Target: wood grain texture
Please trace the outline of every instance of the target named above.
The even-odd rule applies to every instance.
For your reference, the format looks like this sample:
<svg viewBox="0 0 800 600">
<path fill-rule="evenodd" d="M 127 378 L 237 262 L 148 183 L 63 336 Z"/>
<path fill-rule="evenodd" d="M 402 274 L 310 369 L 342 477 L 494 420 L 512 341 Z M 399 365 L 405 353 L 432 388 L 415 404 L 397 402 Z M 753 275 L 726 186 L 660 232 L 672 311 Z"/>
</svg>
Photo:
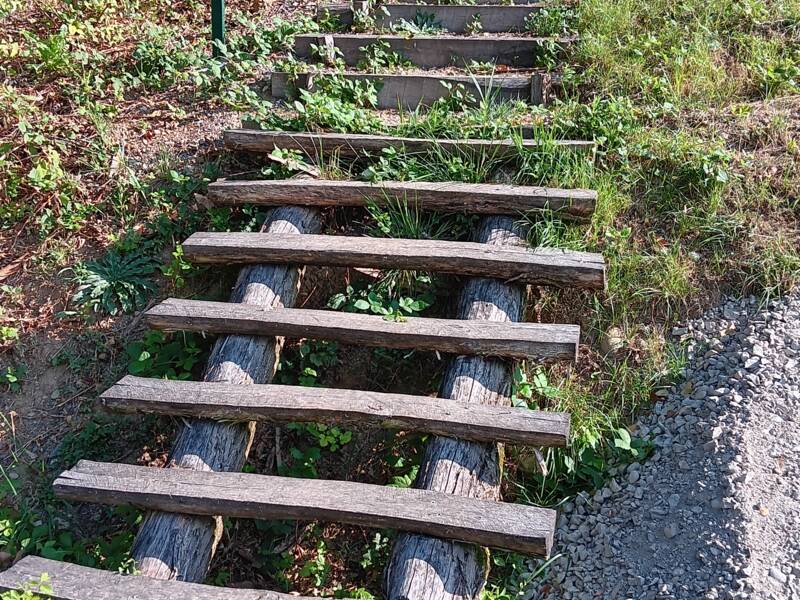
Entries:
<svg viewBox="0 0 800 600">
<path fill-rule="evenodd" d="M 155 578 L 199 582 L 204 581 L 210 561 L 222 532 L 222 519 L 150 511 L 146 516 L 135 539 L 132 554 L 141 573 Z M 253 424 L 226 423 L 210 420 L 189 421 L 180 429 L 169 458 L 170 464 L 185 469 L 224 471 L 240 471 L 251 443 Z M 273 377 L 282 343 L 282 338 L 231 335 L 218 338 L 210 355 L 204 377 L 205 381 L 238 384 L 264 383 Z M 294 305 L 303 271 L 291 266 L 254 265 L 241 270 L 230 301 L 267 309 Z M 296 207 L 283 207 L 272 210 L 261 231 L 279 234 L 316 233 L 320 226 L 320 217 L 315 209 Z"/>
<path fill-rule="evenodd" d="M 480 5 L 514 5 L 518 6 L 527 5 L 533 5 L 540 4 L 542 0 L 515 0 L 511 1 L 507 0 L 480 0 Z M 335 6 L 345 6 L 342 4 L 332 3 Z M 390 5 L 395 3 L 393 2 L 385 2 L 384 4 Z M 396 2 L 399 4 L 404 4 L 408 2 Z M 422 3 L 424 7 L 428 3 Z"/>
<path fill-rule="evenodd" d="M 144 320 L 152 328 L 169 331 L 203 331 L 208 333 L 269 336 L 281 336 L 300 339 L 325 339 L 351 344 L 391 348 L 426 350 L 460 354 L 525 358 L 575 360 L 579 338 L 579 326 L 526 323 L 471 322 L 463 320 L 410 317 L 403 321 L 387 320 L 380 316 L 322 310 L 292 309 L 267 310 L 242 304 L 188 300 L 169 298 L 145 313 Z"/>
<path fill-rule="evenodd" d="M 399 202 L 417 206 L 421 209 L 487 215 L 518 215 L 540 210 L 553 210 L 561 219 L 588 220 L 594 211 L 597 195 L 594 190 L 550 188 L 493 184 L 476 184 L 456 182 L 406 182 L 388 181 L 377 184 L 355 181 L 315 180 L 288 179 L 282 180 L 218 181 L 209 185 L 207 197 L 213 204 L 232 206 L 247 204 L 274 206 L 278 205 L 335 206 L 362 207 L 369 203 L 385 205 Z"/>
<path fill-rule="evenodd" d="M 270 263 L 431 271 L 466 276 L 489 277 L 528 284 L 593 289 L 603 289 L 605 285 L 605 265 L 602 255 L 546 248 L 536 249 L 507 246 L 492 246 L 480 243 L 417 239 L 379 238 L 352 236 L 308 235 L 304 236 L 238 232 L 197 232 L 181 244 L 189 262 L 205 264 L 247 264 Z"/>
<path fill-rule="evenodd" d="M 62 473 L 53 483 L 54 492 L 60 498 L 77 501 L 144 506 L 158 510 L 210 516 L 220 515 L 239 518 L 319 520 L 377 528 L 388 528 L 419 532 L 429 535 L 539 556 L 549 556 L 555 523 L 555 511 L 535 507 L 455 496 L 425 490 L 397 488 L 351 482 L 280 477 L 230 472 L 213 472 L 182 469 L 165 469 L 108 463 L 81 461 L 74 468 Z"/>
<path fill-rule="evenodd" d="M 433 20 L 438 26 L 451 33 L 465 33 L 475 18 L 479 18 L 484 33 L 526 32 L 526 17 L 542 9 L 543 5 L 539 3 L 524 5 L 489 5 L 480 3 L 473 5 L 436 5 L 400 4 L 386 4 L 374 11 L 376 26 L 383 28 L 388 28 L 403 21 L 414 23 L 418 14 L 433 15 Z"/>
<path fill-rule="evenodd" d="M 431 397 L 341 389 L 314 388 L 282 385 L 230 385 L 222 383 L 175 381 L 127 376 L 101 395 L 100 401 L 108 408 L 124 412 L 137 412 L 232 421 L 256 421 L 280 424 L 295 422 L 316 422 L 363 428 L 367 426 L 430 433 L 475 441 L 509 443 L 534 446 L 566 446 L 569 429 L 569 414 L 535 411 L 522 408 L 476 405 Z"/>
<path fill-rule="evenodd" d="M 341 57 L 347 66 L 356 66 L 365 56 L 363 48 L 380 41 L 389 45 L 390 50 L 399 53 L 418 68 L 442 68 L 452 66 L 464 67 L 473 61 L 486 62 L 518 68 L 530 68 L 540 66 L 544 63 L 543 59 L 551 54 L 547 46 L 553 44 L 563 52 L 575 39 L 565 38 L 496 36 L 418 35 L 411 37 L 399 35 L 343 34 L 322 35 L 317 34 L 304 34 L 295 36 L 293 54 L 300 59 L 314 58 L 312 45 L 324 46 L 327 38 L 341 53 Z"/>
<path fill-rule="evenodd" d="M 422 535 L 405 533 L 396 539 L 384 577 L 385 598 L 411 600 L 476 600 L 485 586 L 488 569 L 487 553 L 476 547 Z M 500 498 L 501 470 L 501 453 L 497 444 L 482 444 L 436 437 L 427 443 L 415 487 L 462 496 L 495 500 Z M 502 360 L 460 356 L 451 361 L 440 388 L 440 397 L 476 405 L 509 405 L 512 380 L 512 365 Z M 524 295 L 520 286 L 508 285 L 492 279 L 470 279 L 460 293 L 457 318 L 478 320 L 482 323 L 518 321 L 522 320 Z M 482 220 L 475 237 L 475 241 L 495 245 L 523 243 L 512 219 L 507 217 L 490 217 Z"/>
<path fill-rule="evenodd" d="M 464 139 L 456 140 L 394 137 L 366 134 L 314 133 L 298 132 L 282 132 L 244 129 L 224 131 L 223 137 L 226 147 L 233 150 L 270 153 L 276 148 L 300 150 L 313 160 L 321 154 L 336 152 L 343 156 L 361 156 L 365 153 L 378 153 L 387 147 L 410 154 L 425 153 L 436 147 L 445 152 L 460 153 L 477 153 L 495 159 L 510 158 L 519 154 L 519 148 L 534 150 L 540 146 L 537 140 L 524 139 L 517 143 L 512 139 L 492 140 Z M 590 151 L 595 145 L 590 141 L 558 140 L 554 143 L 562 149 L 574 151 Z"/>
<path fill-rule="evenodd" d="M 45 597 L 57 600 L 163 600 L 168 597 L 177 600 L 312 600 L 308 597 L 286 594 L 272 591 L 249 589 L 229 589 L 208 585 L 160 580 L 138 575 L 126 575 L 28 555 L 17 562 L 10 568 L 0 574 L 0 591 L 29 589 L 28 584 L 39 580 L 44 572 L 50 577 L 47 584 L 51 591 Z"/>
</svg>

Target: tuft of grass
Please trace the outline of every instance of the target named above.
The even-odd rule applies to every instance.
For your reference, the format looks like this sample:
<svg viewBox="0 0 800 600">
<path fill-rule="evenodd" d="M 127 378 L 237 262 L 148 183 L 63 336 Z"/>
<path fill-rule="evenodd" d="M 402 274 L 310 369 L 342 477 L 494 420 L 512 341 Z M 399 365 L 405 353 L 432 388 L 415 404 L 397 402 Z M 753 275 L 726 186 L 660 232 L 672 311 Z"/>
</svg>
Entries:
<svg viewBox="0 0 800 600">
<path fill-rule="evenodd" d="M 788 293 L 795 287 L 800 279 L 800 245 L 797 238 L 789 239 L 784 233 L 766 238 L 762 243 L 757 245 L 752 257 L 741 266 L 745 290 L 758 293 L 765 304 L 771 299 Z"/>
<path fill-rule="evenodd" d="M 367 206 L 367 211 L 375 225 L 369 225 L 367 231 L 370 236 L 385 237 L 407 239 L 462 239 L 467 236 L 476 218 L 461 214 L 449 215 L 423 211 L 418 204 L 407 200 L 387 199 L 379 205 L 371 201 Z"/>
<path fill-rule="evenodd" d="M 102 259 L 79 264 L 72 268 L 78 288 L 72 299 L 77 306 L 93 312 L 105 312 L 113 316 L 121 312 L 129 313 L 144 306 L 150 294 L 156 292 L 157 286 L 150 276 L 155 272 L 157 264 L 153 258 L 136 253 L 121 255 L 112 251 Z"/>
</svg>

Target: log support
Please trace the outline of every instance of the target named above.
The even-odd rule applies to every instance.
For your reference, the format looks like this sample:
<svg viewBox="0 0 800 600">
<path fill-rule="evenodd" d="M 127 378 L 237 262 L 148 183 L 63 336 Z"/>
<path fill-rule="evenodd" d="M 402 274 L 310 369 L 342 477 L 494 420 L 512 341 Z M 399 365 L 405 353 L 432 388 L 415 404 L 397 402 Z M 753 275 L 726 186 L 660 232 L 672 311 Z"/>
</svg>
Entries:
<svg viewBox="0 0 800 600">
<path fill-rule="evenodd" d="M 400 534 L 395 544 L 384 579 L 387 599 L 432 600 L 472 600 L 479 597 L 488 573 L 488 555 L 484 548 L 417 534 Z M 196 582 L 203 581 L 221 533 L 221 523 L 213 518 L 154 512 L 148 514 L 135 541 L 133 555 L 142 574 L 157 578 Z M 416 484 L 418 488 L 478 498 L 499 500 L 501 475 L 501 448 L 496 444 L 473 443 L 435 436 L 428 444 Z M 207 471 L 240 471 L 252 438 L 253 424 L 237 425 L 193 419 L 180 430 L 169 465 Z M 205 379 L 245 385 L 269 381 L 276 369 L 281 339 L 246 336 L 228 336 L 218 339 L 209 361 Z M 442 385 L 441 398 L 483 404 L 508 404 L 512 378 L 511 365 L 503 360 L 460 356 L 451 361 Z M 461 292 L 457 317 L 461 319 L 500 321 L 521 321 L 523 311 L 523 289 L 491 279 L 470 279 Z M 298 293 L 302 272 L 290 267 L 257 265 L 243 270 L 230 300 L 272 308 L 293 306 Z M 275 233 L 315 233 L 319 228 L 318 212 L 307 208 L 278 208 L 263 229 Z M 476 241 L 495 245 L 521 243 L 512 217 L 485 217 L 477 231 Z"/>
<path fill-rule="evenodd" d="M 386 600 L 473 600 L 479 597 L 488 573 L 488 555 L 486 550 L 476 546 L 415 534 L 400 534 L 396 541 L 385 574 L 384 584 Z M 479 444 L 435 436 L 427 445 L 415 487 L 477 498 L 499 500 L 501 477 L 501 448 L 496 444 Z M 450 363 L 441 386 L 440 397 L 465 402 L 481 404 L 505 404 L 509 402 L 512 379 L 511 365 L 503 360 L 459 356 Z M 457 319 L 499 321 L 521 321 L 523 314 L 523 288 L 489 279 L 470 279 L 460 294 Z M 522 243 L 511 217 L 489 217 L 481 220 L 475 241 L 496 245 Z"/>
<path fill-rule="evenodd" d="M 145 518 L 135 539 L 132 554 L 142 575 L 160 579 L 200 582 L 204 580 L 222 531 L 221 519 L 151 511 Z M 240 471 L 248 453 L 255 424 L 229 424 L 208 420 L 191 420 L 181 428 L 170 457 L 169 466 L 207 471 Z M 218 339 L 209 358 L 204 380 L 245 385 L 268 382 L 274 374 L 282 344 L 281 338 L 229 335 Z M 242 270 L 231 297 L 231 302 L 249 304 L 269 309 L 294 306 L 302 277 L 302 270 L 292 266 L 254 265 Z M 321 225 L 317 210 L 300 207 L 283 207 L 274 209 L 261 231 L 289 234 L 317 233 Z"/>
</svg>

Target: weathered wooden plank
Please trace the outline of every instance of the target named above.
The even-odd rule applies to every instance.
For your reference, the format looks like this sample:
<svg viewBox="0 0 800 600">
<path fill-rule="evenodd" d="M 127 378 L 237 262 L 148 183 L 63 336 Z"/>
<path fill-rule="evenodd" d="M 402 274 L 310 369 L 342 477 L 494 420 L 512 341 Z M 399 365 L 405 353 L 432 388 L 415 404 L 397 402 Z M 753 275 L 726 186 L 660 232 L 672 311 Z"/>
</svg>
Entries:
<svg viewBox="0 0 800 600">
<path fill-rule="evenodd" d="M 399 321 L 385 319 L 380 316 L 322 310 L 292 309 L 267 310 L 242 304 L 169 298 L 144 314 L 145 322 L 152 328 L 170 331 L 201 331 L 219 334 L 232 334 L 333 340 L 344 343 L 391 348 L 426 350 L 458 354 L 481 355 L 521 358 L 575 360 L 579 338 L 579 326 L 530 323 L 500 323 L 412 317 Z"/>
<path fill-rule="evenodd" d="M 184 581 L 201 582 L 205 580 L 209 564 L 222 532 L 222 519 L 151 511 L 146 516 L 135 539 L 132 551 L 138 570 L 144 575 L 161 579 L 178 579 Z M 185 424 L 180 430 L 169 457 L 169 464 L 184 469 L 240 471 L 249 449 L 254 428 L 252 423 L 226 423 L 210 420 L 196 420 Z M 212 351 L 204 377 L 206 381 L 245 385 L 269 381 L 274 373 L 283 339 L 279 338 L 232 335 L 218 338 Z M 265 309 L 279 308 L 293 305 L 296 300 L 303 271 L 295 267 L 254 265 L 242 270 L 231 296 L 231 301 Z M 287 233 L 300 234 L 317 232 L 320 226 L 319 212 L 309 208 L 281 207 L 271 210 L 261 231 L 283 234 Z"/>
<path fill-rule="evenodd" d="M 478 600 L 485 584 L 488 571 L 487 554 L 476 547 L 417 534 L 402 534 L 396 539 L 385 575 L 385 597 L 412 600 Z M 500 452 L 497 444 L 479 444 L 435 436 L 427 444 L 415 487 L 457 495 L 488 499 L 500 499 L 501 469 Z M 475 405 L 509 405 L 512 382 L 512 367 L 507 361 L 460 356 L 451 361 L 440 388 L 440 396 Z M 522 288 L 488 279 L 472 279 L 462 288 L 457 313 L 458 318 L 501 322 L 522 320 L 524 299 Z M 475 240 L 487 244 L 522 244 L 514 219 L 506 217 L 488 217 L 481 221 Z"/>
<path fill-rule="evenodd" d="M 575 40 L 571 38 L 488 36 L 422 35 L 416 36 L 356 34 L 303 34 L 295 37 L 293 52 L 300 59 L 314 58 L 312 45 L 325 47 L 327 40 L 340 51 L 341 57 L 348 66 L 356 66 L 366 57 L 363 48 L 380 41 L 388 44 L 390 51 L 398 52 L 418 68 L 442 68 L 452 66 L 465 67 L 473 61 L 486 62 L 518 68 L 531 68 L 544 65 L 544 58 L 552 55 L 551 45 L 561 52 Z"/>
<path fill-rule="evenodd" d="M 186 258 L 191 262 L 206 264 L 251 264 L 255 263 L 306 264 L 329 266 L 417 270 L 518 281 L 525 284 L 596 289 L 603 289 L 605 284 L 605 265 L 602 255 L 548 248 L 532 249 L 524 247 L 494 246 L 480 243 L 417 239 L 379 238 L 352 236 L 310 235 L 298 236 L 240 232 L 198 232 L 189 237 L 182 245 Z"/>
<path fill-rule="evenodd" d="M 352 482 L 294 478 L 227 472 L 205 472 L 182 469 L 166 469 L 86 461 L 80 461 L 74 468 L 64 472 L 53 482 L 53 489 L 59 498 L 78 501 L 145 506 L 159 510 L 200 515 L 263 519 L 324 520 L 368 527 L 398 529 L 539 556 L 549 556 L 555 522 L 555 511 L 536 507 L 459 497 L 424 490 L 395 488 Z"/>
<path fill-rule="evenodd" d="M 480 5 L 513 5 L 518 6 L 542 4 L 540 0 L 480 0 Z M 423 6 L 447 5 L 451 4 L 450 0 L 437 0 L 430 2 L 419 2 Z M 461 0 L 451 3 L 457 5 L 469 5 L 470 0 Z M 396 3 L 390 1 L 390 2 L 381 3 L 389 5 Z M 334 4 L 334 6 L 346 6 L 343 4 Z M 405 2 L 396 2 L 402 4 L 408 3 L 404 1 Z"/>
<path fill-rule="evenodd" d="M 380 109 L 402 109 L 413 110 L 420 106 L 428 106 L 437 100 L 451 97 L 452 91 L 447 86 L 462 86 L 466 92 L 472 95 L 476 103 L 485 98 L 495 103 L 519 100 L 536 105 L 544 103 L 546 84 L 544 80 L 549 78 L 549 74 L 540 72 L 527 75 L 432 75 L 420 73 L 367 74 L 363 73 L 336 73 L 335 76 L 346 80 L 367 81 L 376 85 L 377 99 L 374 107 Z M 291 82 L 288 73 L 273 72 L 270 80 L 271 96 L 278 99 L 295 100 L 300 89 L 314 91 L 319 81 L 332 75 L 305 72 L 296 74 Z"/>
<path fill-rule="evenodd" d="M 449 212 L 466 212 L 474 214 L 495 214 L 518 215 L 537 210 L 553 210 L 562 219 L 586 220 L 593 214 L 597 196 L 596 191 L 583 189 L 566 189 L 490 184 L 478 184 L 455 182 L 410 182 L 388 181 L 375 184 L 357 181 L 313 180 L 290 179 L 284 180 L 217 181 L 209 185 L 207 198 L 214 204 L 233 206 L 252 204 L 272 206 L 286 204 L 293 205 L 362 207 L 369 203 L 384 205 L 401 202 L 416 206 L 422 209 Z"/>
<path fill-rule="evenodd" d="M 387 27 L 404 19 L 415 23 L 418 11 L 424 15 L 432 15 L 434 20 L 441 27 L 452 33 L 464 33 L 476 13 L 481 16 L 482 31 L 492 33 L 525 31 L 525 20 L 527 15 L 542 9 L 545 5 L 537 0 L 528 0 L 509 4 L 506 0 L 482 0 L 480 4 L 452 4 L 420 3 L 416 4 L 383 2 L 379 8 L 373 12 L 377 26 Z M 353 24 L 354 10 L 365 10 L 359 6 L 352 6 L 348 4 L 320 4 L 318 8 L 318 18 L 329 16 L 337 18 L 342 25 L 349 26 Z M 384 13 L 384 6 L 389 16 Z"/>
<path fill-rule="evenodd" d="M 430 19 L 434 24 L 448 32 L 462 34 L 468 32 L 470 24 L 478 20 L 484 33 L 526 32 L 526 18 L 531 14 L 543 9 L 544 4 L 536 2 L 525 5 L 508 5 L 486 4 L 463 5 L 451 4 L 446 5 L 397 3 L 385 3 L 373 11 L 376 27 L 388 28 L 403 22 L 416 23 L 418 15 Z M 343 23 L 352 22 L 352 11 L 350 15 L 343 13 L 339 13 Z M 325 9 L 321 6 L 319 12 L 323 15 Z"/>
<path fill-rule="evenodd" d="M 28 555 L 17 562 L 13 566 L 0 574 L 0 591 L 23 590 L 39 591 L 35 585 L 44 573 L 48 575 L 47 587 L 49 591 L 36 595 L 57 600 L 162 600 L 169 597 L 178 600 L 310 600 L 312 598 L 264 590 L 248 589 L 231 589 L 185 582 L 159 580 L 141 575 L 126 575 Z"/>
<path fill-rule="evenodd" d="M 337 152 L 343 156 L 361 156 L 365 153 L 379 153 L 384 149 L 391 148 L 410 154 L 425 153 L 437 148 L 446 152 L 483 154 L 488 157 L 497 159 L 508 158 L 518 155 L 520 150 L 535 150 L 542 146 L 538 140 L 524 139 L 516 141 L 511 139 L 493 140 L 465 139 L 457 140 L 395 137 L 366 134 L 287 132 L 242 129 L 240 130 L 226 130 L 222 135 L 227 148 L 234 150 L 269 153 L 276 148 L 299 150 L 313 159 L 322 154 Z M 553 143 L 560 149 L 571 151 L 591 151 L 595 144 L 590 141 L 568 140 L 557 140 Z"/>
<path fill-rule="evenodd" d="M 566 446 L 569 429 L 569 414 L 535 411 L 522 408 L 474 405 L 430 397 L 354 390 L 278 385 L 255 385 L 245 386 L 216 383 L 162 380 L 126 376 L 101 395 L 101 402 L 108 408 L 124 412 L 138 412 L 233 421 L 256 421 L 281 424 L 295 422 L 315 422 L 363 427 L 367 426 L 416 431 L 482 442 L 499 442 L 535 446 Z"/>
</svg>

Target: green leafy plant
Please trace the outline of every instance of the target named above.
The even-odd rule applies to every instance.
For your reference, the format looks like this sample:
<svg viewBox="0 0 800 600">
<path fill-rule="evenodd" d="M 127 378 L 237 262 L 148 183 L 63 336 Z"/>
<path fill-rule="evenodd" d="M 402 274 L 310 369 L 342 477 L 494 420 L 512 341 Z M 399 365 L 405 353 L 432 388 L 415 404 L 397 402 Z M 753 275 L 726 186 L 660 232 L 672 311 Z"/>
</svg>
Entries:
<svg viewBox="0 0 800 600">
<path fill-rule="evenodd" d="M 363 553 L 359 564 L 365 569 L 377 567 L 381 567 L 387 562 L 391 546 L 392 536 L 387 534 L 387 532 L 376 532 L 370 542 L 366 547 Z"/>
<path fill-rule="evenodd" d="M 347 312 L 365 312 L 383 316 L 387 320 L 403 321 L 407 316 L 411 316 L 421 313 L 432 304 L 432 297 L 429 293 L 418 298 L 414 298 L 406 296 L 392 297 L 391 293 L 384 287 L 370 285 L 357 291 L 353 286 L 347 286 L 346 292 L 333 295 L 329 301 L 328 306 L 335 310 L 343 310 Z"/>
<path fill-rule="evenodd" d="M 0 326 L 0 344 L 17 340 L 19 339 L 19 329 L 15 327 L 5 326 Z"/>
<path fill-rule="evenodd" d="M 15 392 L 21 391 L 22 386 L 27 370 L 24 364 L 15 366 L 7 366 L 4 372 L 0 371 L 0 386 L 5 386 L 8 391 Z"/>
<path fill-rule="evenodd" d="M 384 40 L 379 39 L 375 42 L 363 47 L 359 48 L 363 55 L 357 66 L 361 70 L 373 73 L 396 71 L 413 66 L 411 62 L 401 54 L 392 50 L 390 44 Z"/>
<path fill-rule="evenodd" d="M 419 459 L 421 453 L 408 454 L 391 450 L 385 454 L 385 462 L 391 467 L 393 474 L 388 482 L 391 487 L 408 488 L 413 485 L 419 472 Z M 416 441 L 421 449 L 422 438 L 420 438 Z"/>
<path fill-rule="evenodd" d="M 466 66 L 467 70 L 471 73 L 478 74 L 490 74 L 496 71 L 497 66 L 494 62 L 490 61 L 481 61 L 471 60 Z"/>
<path fill-rule="evenodd" d="M 324 540 L 319 540 L 316 545 L 315 554 L 311 559 L 304 563 L 298 574 L 302 577 L 309 577 L 317 588 L 324 586 L 329 578 L 331 567 L 327 560 L 327 547 Z"/>
<path fill-rule="evenodd" d="M 322 63 L 327 67 L 339 70 L 343 69 L 345 65 L 341 49 L 335 46 L 323 44 L 324 45 L 312 44 L 310 46 L 312 56 Z"/>
<path fill-rule="evenodd" d="M 275 378 L 276 382 L 289 385 L 300 385 L 310 387 L 320 386 L 319 379 L 324 375 L 326 370 L 337 365 L 339 361 L 338 354 L 338 346 L 335 342 L 306 340 L 297 346 L 292 346 L 285 349 L 282 355 Z"/>
<path fill-rule="evenodd" d="M 513 405 L 518 407 L 537 408 L 535 400 L 536 394 L 549 400 L 557 398 L 559 392 L 558 388 L 549 384 L 546 373 L 541 369 L 536 369 L 530 379 L 526 370 L 520 367 L 514 367 L 511 399 Z"/>
<path fill-rule="evenodd" d="M 300 151 L 293 149 L 284 149 L 276 148 L 268 155 L 272 162 L 268 166 L 261 168 L 261 175 L 268 179 L 285 179 L 301 172 L 309 172 L 314 168 L 306 162 L 303 155 Z"/>
<path fill-rule="evenodd" d="M 365 33 L 375 30 L 376 24 L 373 9 L 374 2 L 370 0 L 367 5 L 354 11 L 353 16 L 352 30 L 356 33 Z"/>
<path fill-rule="evenodd" d="M 479 13 L 475 13 L 465 25 L 465 32 L 469 35 L 477 35 L 483 31 L 483 25 L 481 16 Z"/>
<path fill-rule="evenodd" d="M 331 13 L 328 9 L 323 9 L 321 15 L 318 15 L 317 22 L 321 32 L 334 33 L 344 31 L 345 27 L 341 20 L 340 15 Z"/>
<path fill-rule="evenodd" d="M 755 70 L 765 97 L 770 98 L 789 93 L 797 93 L 800 88 L 800 49 L 792 56 L 781 57 L 776 60 L 755 65 Z"/>
<path fill-rule="evenodd" d="M 350 598 L 358 600 L 375 600 L 375 595 L 364 588 L 360 587 L 357 588 L 345 589 L 339 586 L 334 591 L 334 598 Z"/>
<path fill-rule="evenodd" d="M 537 10 L 530 13 L 525 20 L 525 30 L 538 36 L 557 36 L 570 32 L 577 15 L 575 8 L 566 6 L 554 5 L 556 6 L 544 6 Z"/>
<path fill-rule="evenodd" d="M 39 579 L 25 583 L 21 590 L 10 590 L 0 594 L 0 600 L 43 600 L 50 597 L 53 593 L 53 589 L 50 585 L 50 576 L 46 573 L 42 573 Z"/>
<path fill-rule="evenodd" d="M 192 264 L 185 259 L 183 247 L 179 244 L 171 254 L 172 260 L 161 268 L 162 273 L 169 278 L 176 289 L 182 288 L 186 283 L 186 278 L 191 275 L 194 268 Z"/>
<path fill-rule="evenodd" d="M 440 22 L 436 21 L 434 14 L 425 12 L 418 10 L 412 23 L 403 18 L 398 22 L 392 24 L 391 29 L 394 33 L 406 33 L 410 35 L 434 35 L 445 31 Z"/>
<path fill-rule="evenodd" d="M 72 299 L 77 306 L 96 312 L 103 311 L 114 316 L 120 312 L 129 313 L 140 308 L 146 304 L 149 295 L 155 292 L 157 288 L 156 284 L 149 276 L 154 273 L 157 263 L 152 257 L 138 254 L 121 255 L 112 251 L 101 260 L 81 263 L 73 267 L 74 281 L 78 284 L 78 288 Z"/>
<path fill-rule="evenodd" d="M 280 466 L 278 470 L 280 475 L 292 477 L 307 478 L 318 478 L 318 473 L 316 465 L 321 457 L 321 449 L 316 446 L 312 446 L 302 449 L 294 447 L 289 448 L 290 461 Z"/>
<path fill-rule="evenodd" d="M 377 88 L 374 82 L 350 79 L 334 75 L 326 75 L 320 77 L 313 91 L 300 90 L 300 99 L 294 102 L 294 107 L 298 114 L 297 121 L 290 124 L 293 129 L 308 129 L 325 128 L 343 132 L 366 132 L 379 130 L 382 126 L 373 111 L 367 110 L 377 104 Z"/>
<path fill-rule="evenodd" d="M 320 448 L 327 450 L 331 452 L 336 452 L 352 440 L 352 432 L 335 426 L 331 426 L 323 424 L 303 424 L 295 423 L 288 425 L 288 429 L 305 434 Z"/>
<path fill-rule="evenodd" d="M 18 507 L 0 507 L 0 548 L 13 555 L 35 554 L 48 559 L 71 562 L 95 568 L 102 567 L 127 573 L 133 571 L 133 562 L 130 557 L 130 550 L 134 536 L 131 529 L 139 523 L 142 515 L 136 510 L 124 507 L 106 513 L 118 521 L 124 521 L 127 529 L 120 533 L 113 533 L 106 536 L 93 536 L 85 539 L 77 538 L 71 533 L 62 529 L 58 524 L 62 520 L 57 518 L 56 507 L 49 505 L 42 509 L 34 509 L 25 501 L 21 501 Z"/>
<path fill-rule="evenodd" d="M 131 374 L 140 376 L 170 379 L 188 380 L 192 377 L 193 369 L 204 360 L 205 352 L 205 345 L 201 343 L 201 339 L 197 334 L 186 332 L 170 335 L 160 331 L 148 331 L 141 340 L 133 342 L 126 346 L 125 351 L 128 357 L 128 370 Z"/>
<path fill-rule="evenodd" d="M 616 434 L 613 438 L 613 447 L 621 453 L 625 454 L 629 454 L 632 459 L 637 460 L 643 459 L 651 448 L 647 441 L 640 438 L 632 438 L 629 431 L 624 428 L 617 428 Z"/>
<path fill-rule="evenodd" d="M 491 556 L 492 568 L 490 572 L 490 582 L 481 594 L 481 600 L 513 600 L 524 596 L 533 582 L 540 578 L 546 573 L 549 566 L 562 555 L 557 554 L 544 561 L 539 561 L 516 554 L 504 552 L 493 552 Z"/>
</svg>

